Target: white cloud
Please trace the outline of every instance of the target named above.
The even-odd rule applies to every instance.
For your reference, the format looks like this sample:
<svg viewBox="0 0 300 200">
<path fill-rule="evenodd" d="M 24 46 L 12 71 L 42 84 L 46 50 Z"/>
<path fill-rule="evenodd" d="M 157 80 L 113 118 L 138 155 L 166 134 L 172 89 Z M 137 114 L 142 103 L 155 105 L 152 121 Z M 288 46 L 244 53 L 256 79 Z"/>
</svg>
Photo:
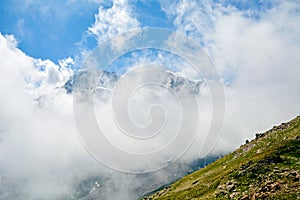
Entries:
<svg viewBox="0 0 300 200">
<path fill-rule="evenodd" d="M 140 187 L 146 191 L 153 189 L 159 184 L 164 184 L 178 176 L 173 174 L 177 166 L 173 166 L 174 171 L 168 169 L 149 176 L 153 178 L 150 187 L 148 179 L 143 176 L 138 177 L 128 174 L 113 173 L 100 165 L 85 151 L 77 136 L 73 116 L 73 100 L 71 95 L 66 93 L 61 87 L 72 73 L 68 67 L 74 61 L 70 58 L 62 59 L 58 65 L 49 60 L 42 60 L 29 57 L 17 48 L 17 43 L 13 36 L 0 36 L 0 58 L 1 74 L 0 91 L 2 95 L 0 101 L 0 131 L 1 135 L 0 150 L 0 199 L 58 199 L 62 197 L 71 198 L 78 192 L 76 186 L 86 179 L 100 176 L 109 178 L 109 180 L 101 190 L 101 194 L 107 199 L 135 199 L 138 191 L 139 196 L 142 192 L 135 190 Z M 154 147 L 149 141 L 147 146 L 134 142 L 123 137 L 114 138 L 116 134 L 112 134 L 107 138 L 119 140 L 121 146 L 133 151 L 150 150 Z M 115 131 L 115 123 L 109 117 L 111 113 L 110 104 L 98 109 L 97 115 L 108 131 Z M 138 101 L 139 95 L 135 96 L 137 102 L 142 104 L 138 107 L 133 106 L 141 116 L 142 122 L 148 117 L 147 112 L 140 113 L 138 109 L 148 111 L 155 98 L 148 98 L 151 93 L 141 98 L 142 103 Z M 171 116 L 170 120 L 178 118 L 175 108 L 170 108 L 172 104 L 168 100 L 173 98 L 169 97 L 160 102 L 166 104 Z M 173 136 L 173 131 L 167 132 L 162 140 Z M 170 141 L 161 141 L 157 138 L 156 145 Z M 173 130 L 175 126 L 169 125 L 167 130 Z M 128 86 L 134 81 L 127 81 Z M 131 163 L 123 162 L 122 164 L 126 165 Z M 143 164 L 136 163 L 136 167 Z M 178 172 L 183 173 L 181 168 Z M 166 152 L 172 155 L 173 152 Z M 82 114 L 82 118 L 87 117 Z"/>
<path fill-rule="evenodd" d="M 99 9 L 98 14 L 95 15 L 95 22 L 92 27 L 88 28 L 90 33 L 95 35 L 98 41 L 98 43 L 100 43 L 111 37 L 115 35 L 131 29 L 139 27 L 140 25 L 139 21 L 136 19 L 132 10 L 129 3 L 125 0 L 114 0 L 111 8 L 106 9 L 100 5 Z"/>
<path fill-rule="evenodd" d="M 182 1 L 161 1 L 162 8 L 166 13 L 170 19 L 173 19 L 173 24 L 177 30 L 188 35 L 194 37 L 192 38 L 202 43 L 206 40 L 203 39 L 208 35 L 204 34 L 212 29 L 214 24 L 215 18 L 217 18 L 220 13 L 215 12 L 215 8 L 211 7 L 214 5 L 209 0 L 199 1 L 194 1 L 184 0 Z M 217 4 L 214 6 L 218 6 Z"/>
<path fill-rule="evenodd" d="M 55 199 L 59 196 L 64 195 L 71 195 L 75 192 L 70 189 L 75 178 L 86 176 L 91 170 L 84 171 L 83 169 L 92 168 L 91 163 L 86 166 L 86 163 L 93 162 L 82 147 L 73 128 L 72 107 L 72 97 L 68 95 L 60 88 L 69 74 L 69 70 L 63 66 L 58 66 L 48 60 L 35 59 L 28 56 L 21 51 L 16 47 L 17 42 L 12 35 L 8 35 L 4 36 L 0 33 L 0 91 L 1 95 L 0 102 L 0 130 L 1 134 L 0 151 L 0 199 L 42 199 L 46 198 Z M 64 62 L 70 63 L 70 59 Z"/>
<path fill-rule="evenodd" d="M 163 7 L 171 19 L 174 19 L 173 24 L 178 30 L 187 34 L 197 41 L 204 45 L 204 48 L 209 52 L 221 74 L 229 85 L 226 89 L 227 99 L 227 117 L 223 133 L 223 137 L 220 143 L 219 148 L 226 146 L 232 150 L 246 139 L 253 136 L 255 131 L 260 131 L 268 129 L 273 125 L 289 119 L 299 114 L 300 90 L 300 82 L 299 75 L 300 71 L 299 64 L 300 60 L 297 54 L 300 50 L 300 39 L 299 41 L 300 30 L 298 25 L 300 21 L 299 4 L 293 1 L 279 1 L 273 4 L 271 8 L 262 10 L 259 14 L 258 18 L 251 17 L 248 12 L 255 12 L 251 9 L 239 10 L 233 6 L 218 4 L 214 4 L 210 1 L 180 1 L 169 6 L 163 3 Z"/>
<path fill-rule="evenodd" d="M 75 64 L 74 60 L 70 57 L 64 59 L 60 60 L 59 61 L 59 65 L 64 68 L 70 67 L 69 68 Z"/>
</svg>

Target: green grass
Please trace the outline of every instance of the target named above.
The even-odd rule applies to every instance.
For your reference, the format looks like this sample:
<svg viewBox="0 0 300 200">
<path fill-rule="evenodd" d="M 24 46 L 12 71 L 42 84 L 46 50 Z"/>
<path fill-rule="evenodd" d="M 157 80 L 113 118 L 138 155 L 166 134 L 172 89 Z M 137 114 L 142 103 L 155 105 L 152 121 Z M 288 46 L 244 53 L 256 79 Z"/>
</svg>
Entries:
<svg viewBox="0 0 300 200">
<path fill-rule="evenodd" d="M 255 199 L 300 199 L 300 186 L 299 182 L 300 172 L 300 116 L 290 122 L 272 129 L 263 134 L 263 136 L 243 145 L 232 153 L 227 155 L 212 163 L 206 167 L 187 176 L 174 183 L 170 186 L 159 191 L 145 198 L 148 199 L 174 200 L 179 199 L 250 199 L 255 197 Z"/>
</svg>

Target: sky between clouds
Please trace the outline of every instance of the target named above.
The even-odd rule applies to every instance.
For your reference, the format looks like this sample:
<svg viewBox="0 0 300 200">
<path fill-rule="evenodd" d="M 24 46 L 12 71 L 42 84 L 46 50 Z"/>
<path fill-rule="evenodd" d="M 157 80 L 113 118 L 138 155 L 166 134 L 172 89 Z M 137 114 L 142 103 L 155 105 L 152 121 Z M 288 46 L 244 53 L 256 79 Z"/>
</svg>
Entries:
<svg viewBox="0 0 300 200">
<path fill-rule="evenodd" d="M 215 151 L 232 150 L 248 139 L 253 137 L 255 132 L 265 130 L 276 124 L 294 117 L 300 113 L 300 55 L 300 3 L 295 0 L 256 0 L 252 1 L 240 0 L 214 0 L 198 1 L 194 0 L 170 1 L 136 1 L 117 0 L 113 1 L 97 0 L 40 1 L 34 0 L 19 1 L 14 0 L 3 0 L 0 6 L 0 95 L 0 140 L 6 141 L 0 148 L 0 163 L 8 163 L 2 167 L 2 171 L 13 174 L 18 171 L 23 178 L 36 173 L 39 180 L 51 170 L 65 171 L 71 165 L 72 161 L 83 155 L 82 148 L 74 135 L 72 116 L 72 98 L 61 87 L 80 65 L 85 57 L 96 45 L 117 34 L 137 27 L 161 27 L 179 31 L 186 34 L 202 45 L 212 59 L 224 80 L 226 97 L 226 117 L 221 138 Z M 25 162 L 27 158 L 42 168 L 40 172 L 32 172 L 30 163 L 20 171 L 9 158 L 15 157 L 16 162 Z M 47 168 L 39 162 L 45 154 L 49 156 L 47 163 L 52 168 Z M 65 149 L 60 161 L 57 165 L 55 155 L 62 153 L 59 148 Z M 139 60 L 143 63 L 150 60 L 146 54 Z M 36 109 L 37 102 L 44 102 L 43 109 Z M 50 153 L 48 149 L 55 149 Z M 57 183 L 61 179 L 52 181 Z"/>
<path fill-rule="evenodd" d="M 116 34 L 134 28 L 151 26 L 167 28 L 185 33 L 201 44 L 215 63 L 226 84 L 237 87 L 249 94 L 252 90 L 257 92 L 265 88 L 267 93 L 262 92 L 264 97 L 260 100 L 265 100 L 275 93 L 282 93 L 274 100 L 287 99 L 293 102 L 297 102 L 299 96 L 297 71 L 299 73 L 298 61 L 300 26 L 298 25 L 300 16 L 298 1 L 263 1 L 257 0 L 249 2 L 242 0 L 229 1 L 225 0 L 187 1 L 135 1 L 117 0 L 113 1 L 97 0 L 42 1 L 28 0 L 21 3 L 16 0 L 2 2 L 0 9 L 0 31 L 2 35 L 2 41 L 8 43 L 34 63 L 34 68 L 44 68 L 48 70 L 37 73 L 45 76 L 37 81 L 42 87 L 53 81 L 58 85 L 66 79 L 61 77 L 72 73 L 72 69 L 79 68 L 85 56 L 97 45 Z M 286 117 L 287 118 L 297 113 L 299 106 L 294 105 L 294 113 Z M 17 65 L 20 60 L 14 58 L 11 65 Z M 289 103 L 281 102 L 280 104 L 290 105 Z M 13 66 L 22 71 L 21 67 Z M 274 105 L 276 110 L 279 105 Z M 274 98 L 269 99 L 272 103 Z M 231 88 L 229 87 L 228 96 Z"/>
</svg>

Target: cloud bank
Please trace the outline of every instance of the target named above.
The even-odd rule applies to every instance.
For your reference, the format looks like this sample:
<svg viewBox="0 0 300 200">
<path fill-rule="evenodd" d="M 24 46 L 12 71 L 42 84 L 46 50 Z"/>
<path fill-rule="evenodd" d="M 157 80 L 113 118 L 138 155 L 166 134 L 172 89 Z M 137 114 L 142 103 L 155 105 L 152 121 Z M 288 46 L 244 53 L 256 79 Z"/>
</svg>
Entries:
<svg viewBox="0 0 300 200">
<path fill-rule="evenodd" d="M 240 144 L 246 139 L 253 137 L 253 132 L 266 130 L 276 123 L 288 120 L 299 114 L 300 84 L 298 76 L 299 70 L 299 57 L 296 55 L 300 48 L 298 36 L 300 32 L 298 24 L 300 20 L 299 4 L 293 1 L 266 1 L 258 8 L 247 2 L 239 1 L 230 3 L 226 1 L 219 1 L 215 4 L 210 1 L 180 1 L 173 3 L 163 1 L 162 6 L 172 20 L 176 29 L 187 34 L 201 43 L 211 56 L 220 72 L 227 86 L 225 91 L 227 96 L 226 101 L 227 118 L 224 124 L 223 136 L 220 142 L 219 148 L 231 148 Z"/>
</svg>

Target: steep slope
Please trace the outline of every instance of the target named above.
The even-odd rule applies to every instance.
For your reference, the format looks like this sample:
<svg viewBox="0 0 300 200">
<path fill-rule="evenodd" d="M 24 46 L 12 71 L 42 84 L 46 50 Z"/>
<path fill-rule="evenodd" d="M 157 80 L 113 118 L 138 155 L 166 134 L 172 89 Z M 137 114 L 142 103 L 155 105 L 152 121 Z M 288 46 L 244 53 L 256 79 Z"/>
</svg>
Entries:
<svg viewBox="0 0 300 200">
<path fill-rule="evenodd" d="M 300 115 L 288 123 L 283 123 L 264 133 L 256 134 L 256 138 L 250 142 L 246 141 L 246 143 L 232 153 L 227 155 L 204 168 L 181 179 L 170 186 L 143 199 L 168 199 L 172 200 L 179 199 L 273 199 L 300 199 Z"/>
</svg>

